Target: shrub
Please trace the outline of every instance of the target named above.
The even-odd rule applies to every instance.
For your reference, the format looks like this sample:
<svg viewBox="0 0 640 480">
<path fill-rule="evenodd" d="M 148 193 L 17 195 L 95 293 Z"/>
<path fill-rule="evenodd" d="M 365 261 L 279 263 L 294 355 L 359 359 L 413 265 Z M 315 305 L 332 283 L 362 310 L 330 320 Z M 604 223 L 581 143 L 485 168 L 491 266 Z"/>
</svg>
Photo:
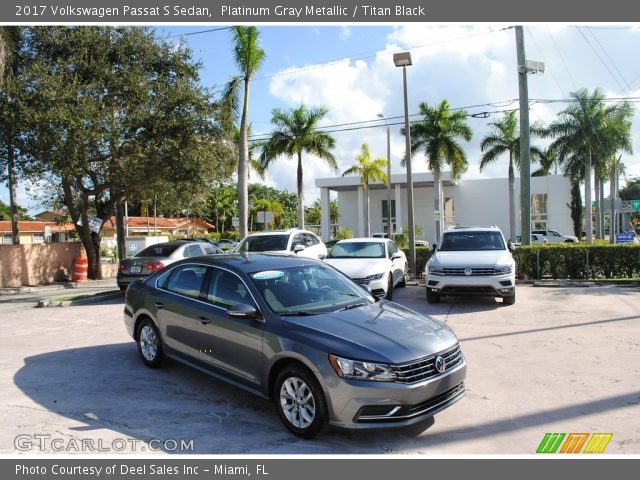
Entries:
<svg viewBox="0 0 640 480">
<path fill-rule="evenodd" d="M 542 278 L 563 279 L 597 279 L 620 278 L 640 278 L 640 245 L 634 244 L 622 244 L 616 245 L 606 244 L 590 245 L 582 244 L 562 244 L 523 246 L 517 247 L 514 253 L 516 264 L 516 273 L 519 279 L 538 279 Z"/>
<path fill-rule="evenodd" d="M 431 255 L 431 250 L 427 247 L 416 247 L 416 274 L 418 278 L 421 278 L 425 268 L 425 266 Z M 408 260 L 409 256 L 409 252 L 408 248 L 402 248 Z"/>
</svg>

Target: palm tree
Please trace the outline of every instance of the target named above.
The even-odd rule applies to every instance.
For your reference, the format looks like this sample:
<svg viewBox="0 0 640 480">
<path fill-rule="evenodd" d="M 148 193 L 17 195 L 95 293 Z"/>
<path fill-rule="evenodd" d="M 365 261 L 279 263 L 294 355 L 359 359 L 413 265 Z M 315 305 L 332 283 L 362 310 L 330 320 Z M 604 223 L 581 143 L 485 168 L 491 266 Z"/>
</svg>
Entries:
<svg viewBox="0 0 640 480">
<path fill-rule="evenodd" d="M 299 228 L 304 228 L 304 197 L 302 152 L 309 153 L 323 160 L 332 170 L 337 171 L 337 162 L 331 151 L 335 146 L 335 140 L 330 134 L 318 131 L 317 124 L 328 112 L 327 107 L 317 107 L 308 109 L 303 105 L 297 108 L 292 108 L 288 112 L 278 109 L 273 109 L 271 122 L 276 127 L 270 138 L 261 144 L 262 148 L 261 162 L 265 169 L 278 157 L 284 155 L 290 158 L 297 157 L 297 191 L 298 195 L 297 212 L 297 222 Z"/>
<path fill-rule="evenodd" d="M 238 187 L 239 231 L 240 239 L 248 234 L 248 177 L 249 159 L 248 136 L 248 111 L 250 88 L 250 83 L 256 71 L 260 69 L 266 54 L 259 44 L 259 32 L 255 26 L 234 26 L 232 30 L 234 50 L 234 59 L 241 75 L 231 80 L 227 85 L 223 96 L 231 110 L 237 113 L 239 102 L 239 95 L 241 84 L 244 88 L 243 102 L 239 132 Z"/>
<path fill-rule="evenodd" d="M 16 170 L 14 154 L 15 130 L 15 122 L 17 118 L 15 95 L 11 93 L 13 89 L 13 80 L 18 77 L 17 70 L 19 62 L 18 50 L 22 40 L 22 32 L 21 27 L 7 26 L 0 26 L 0 90 L 2 90 L 2 99 L 7 109 L 4 116 L 5 127 L 1 129 L 5 137 L 0 140 L 5 144 L 7 155 L 7 181 L 9 189 L 9 194 L 12 231 L 12 244 L 19 244 L 19 215 L 16 200 Z"/>
<path fill-rule="evenodd" d="M 382 181 L 386 187 L 388 181 L 386 172 L 384 170 L 388 164 L 388 159 L 380 157 L 373 160 L 372 161 L 368 145 L 366 143 L 361 146 L 361 153 L 356 158 L 356 164 L 352 166 L 343 172 L 342 176 L 351 175 L 355 174 L 360 176 L 364 194 L 364 218 L 365 236 L 368 237 L 371 235 L 370 229 L 369 200 L 369 191 L 368 187 L 371 182 Z"/>
<path fill-rule="evenodd" d="M 516 239 L 515 183 L 514 166 L 520 167 L 520 147 L 519 124 L 516 111 L 505 112 L 504 118 L 498 121 L 490 123 L 491 131 L 481 142 L 481 149 L 483 153 L 480 163 L 480 172 L 505 153 L 509 154 L 508 175 L 509 219 L 510 232 L 509 237 L 513 243 Z M 544 151 L 535 146 L 530 146 L 530 156 L 532 161 L 538 161 L 542 164 L 545 155 Z M 531 129 L 531 135 L 541 134 L 542 129 L 539 124 L 534 124 Z"/>
<path fill-rule="evenodd" d="M 433 107 L 423 102 L 419 104 L 419 110 L 422 120 L 411 126 L 411 156 L 419 151 L 423 151 L 427 158 L 427 163 L 434 176 L 434 211 L 441 211 L 441 184 L 440 177 L 443 167 L 447 164 L 451 169 L 451 178 L 456 179 L 467 169 L 468 165 L 466 154 L 456 139 L 460 138 L 468 142 L 472 137 L 472 131 L 466 122 L 467 114 L 465 110 L 452 111 L 446 98 Z M 442 214 L 436 224 L 435 241 L 439 241 L 442 229 Z M 400 133 L 405 134 L 403 128 Z"/>
<path fill-rule="evenodd" d="M 548 147 L 556 154 L 559 164 L 567 164 L 565 171 L 571 165 L 574 172 L 580 169 L 575 162 L 584 163 L 584 190 L 585 219 L 584 225 L 588 244 L 593 242 L 591 203 L 592 196 L 591 187 L 593 166 L 610 158 L 620 151 L 632 153 L 630 128 L 633 109 L 627 101 L 614 104 L 605 104 L 605 94 L 598 88 L 591 93 L 585 88 L 571 94 L 573 101 L 569 106 L 559 113 L 558 119 L 547 128 L 548 135 L 556 138 Z"/>
</svg>

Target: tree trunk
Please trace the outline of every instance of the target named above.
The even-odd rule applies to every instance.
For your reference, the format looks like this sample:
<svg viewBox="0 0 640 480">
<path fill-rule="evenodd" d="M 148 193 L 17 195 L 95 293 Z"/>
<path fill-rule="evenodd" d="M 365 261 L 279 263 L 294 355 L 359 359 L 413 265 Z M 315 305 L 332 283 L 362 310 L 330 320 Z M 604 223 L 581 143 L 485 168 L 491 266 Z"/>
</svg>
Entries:
<svg viewBox="0 0 640 480">
<path fill-rule="evenodd" d="M 582 199 L 580 191 L 580 186 L 579 181 L 575 181 L 571 180 L 571 204 L 569 205 L 571 213 L 571 217 L 573 222 L 574 231 L 574 235 L 580 240 L 582 233 L 582 226 L 584 218 L 583 211 L 582 203 Z"/>
<path fill-rule="evenodd" d="M 241 239 L 248 235 L 248 136 L 248 107 L 250 87 L 250 81 L 249 77 L 245 77 L 244 82 L 244 90 L 243 109 L 241 118 L 240 129 L 239 161 L 238 164 L 238 198 L 239 220 L 239 238 Z"/>
<path fill-rule="evenodd" d="M 615 203 L 617 198 L 617 187 L 616 189 L 618 170 L 618 163 L 614 162 L 610 176 L 610 190 L 611 206 L 609 227 L 610 243 L 615 243 L 615 236 L 617 232 L 617 216 L 615 207 Z"/>
<path fill-rule="evenodd" d="M 19 225 L 18 223 L 19 219 L 18 212 L 16 186 L 15 164 L 12 133 L 9 133 L 10 137 L 7 147 L 7 161 L 10 209 L 12 233 L 12 242 L 15 246 L 20 243 L 19 232 Z"/>
<path fill-rule="evenodd" d="M 124 206 L 122 202 L 118 202 L 116 209 L 116 224 L 117 246 L 118 257 L 121 261 L 126 258 L 126 237 L 124 221 Z"/>
<path fill-rule="evenodd" d="M 592 163 L 591 152 L 588 150 L 585 166 L 585 191 L 584 200 L 585 198 L 584 207 L 584 228 L 586 231 L 586 240 L 588 244 L 593 244 L 593 231 L 592 210 L 591 206 L 592 198 L 591 186 L 592 168 Z"/>
<path fill-rule="evenodd" d="M 602 237 L 601 222 L 600 222 L 602 206 L 600 196 L 600 178 L 596 173 L 594 176 L 594 190 L 596 203 L 595 218 L 596 216 L 595 229 L 595 239 L 601 239 Z"/>
<path fill-rule="evenodd" d="M 369 191 L 367 184 L 364 187 L 364 232 L 366 237 L 371 237 L 370 224 L 370 217 L 369 208 L 370 204 Z"/>
<path fill-rule="evenodd" d="M 604 183 L 605 183 L 603 179 L 599 179 L 598 198 L 599 198 L 598 203 L 599 224 L 600 232 L 600 239 L 605 239 L 605 219 L 604 196 Z"/>
<path fill-rule="evenodd" d="M 441 210 L 440 200 L 441 196 L 441 190 L 440 171 L 437 167 L 433 172 L 434 184 L 434 211 L 438 211 L 440 214 L 439 218 L 435 222 L 435 242 L 433 243 L 439 244 L 442 233 L 442 220 L 443 216 Z"/>
<path fill-rule="evenodd" d="M 302 153 L 300 152 L 298 153 L 297 176 L 298 204 L 297 206 L 298 210 L 297 214 L 298 218 L 298 228 L 303 229 L 305 224 L 304 215 L 304 190 L 303 181 L 302 158 Z"/>
<path fill-rule="evenodd" d="M 512 157 L 513 153 L 510 151 L 509 155 L 508 180 L 508 189 L 509 211 L 509 238 L 512 242 L 516 242 L 516 221 L 515 198 L 515 177 Z M 521 242 L 525 245 L 529 245 L 530 241 L 526 241 L 523 237 Z"/>
</svg>

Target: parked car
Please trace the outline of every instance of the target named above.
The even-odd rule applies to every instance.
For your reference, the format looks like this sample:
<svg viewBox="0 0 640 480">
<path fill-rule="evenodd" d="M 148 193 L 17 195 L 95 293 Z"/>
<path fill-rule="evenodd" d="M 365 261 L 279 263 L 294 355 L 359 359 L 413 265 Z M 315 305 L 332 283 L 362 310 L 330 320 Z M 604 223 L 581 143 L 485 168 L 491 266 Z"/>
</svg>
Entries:
<svg viewBox="0 0 640 480">
<path fill-rule="evenodd" d="M 310 231 L 299 229 L 292 229 L 284 231 L 278 231 L 260 232 L 249 235 L 239 242 L 232 251 L 237 253 L 256 252 L 266 252 L 296 254 L 300 256 L 311 258 L 322 258 L 327 255 L 327 248 L 319 237 Z"/>
<path fill-rule="evenodd" d="M 440 244 L 427 262 L 425 270 L 427 303 L 436 303 L 440 301 L 441 296 L 452 295 L 464 296 L 471 295 L 501 297 L 504 303 L 511 305 L 515 303 L 515 263 L 511 251 L 514 247 L 506 242 L 500 229 L 496 227 L 463 227 L 447 230 L 442 236 Z"/>
<path fill-rule="evenodd" d="M 175 241 L 184 241 L 197 242 L 205 244 L 214 248 L 207 248 L 207 254 L 223 253 L 222 249 L 212 240 L 208 238 L 200 237 L 202 238 L 182 238 Z"/>
<path fill-rule="evenodd" d="M 325 246 L 326 247 L 328 252 L 330 252 L 331 248 L 340 240 L 334 239 L 324 242 Z"/>
<path fill-rule="evenodd" d="M 121 290 L 125 290 L 130 283 L 138 279 L 146 277 L 172 263 L 185 258 L 219 253 L 219 249 L 213 245 L 207 243 L 179 240 L 177 241 L 155 244 L 145 248 L 131 258 L 120 260 L 118 272 L 116 277 L 117 285 Z"/>
<path fill-rule="evenodd" d="M 216 245 L 220 248 L 225 251 L 233 249 L 237 244 L 238 243 L 233 240 L 229 239 L 221 239 L 216 242 Z"/>
<path fill-rule="evenodd" d="M 534 233 L 532 234 L 531 235 L 531 244 L 546 244 L 550 242 L 543 236 L 544 235 Z M 522 237 L 518 235 L 517 237 L 516 235 L 516 242 L 514 242 L 514 246 L 519 246 L 523 243 L 521 243 L 521 239 Z"/>
<path fill-rule="evenodd" d="M 136 342 L 141 360 L 147 367 L 158 368 L 166 356 L 273 401 L 281 421 L 294 434 L 307 438 L 317 435 L 326 425 L 349 429 L 366 429 L 406 426 L 426 420 L 461 399 L 465 392 L 466 362 L 453 331 L 443 323 L 386 300 L 376 300 L 342 273 L 318 260 L 290 255 L 246 253 L 217 255 L 182 260 L 142 281 L 131 284 L 126 293 L 124 321 L 128 332 Z"/>
<path fill-rule="evenodd" d="M 429 248 L 429 245 L 427 241 L 423 240 L 416 240 L 415 239 L 414 244 L 416 248 L 423 247 Z"/>
<path fill-rule="evenodd" d="M 549 243 L 578 243 L 579 241 L 577 237 L 569 235 L 564 235 L 554 230 L 533 230 L 531 234 L 539 234 L 548 240 Z"/>
<path fill-rule="evenodd" d="M 378 298 L 392 299 L 393 289 L 397 286 L 406 287 L 407 260 L 403 251 L 399 249 L 393 241 L 380 238 L 358 238 L 341 240 L 334 245 L 325 259 L 325 262 L 341 271 L 359 285 L 367 287 L 371 294 Z"/>
</svg>

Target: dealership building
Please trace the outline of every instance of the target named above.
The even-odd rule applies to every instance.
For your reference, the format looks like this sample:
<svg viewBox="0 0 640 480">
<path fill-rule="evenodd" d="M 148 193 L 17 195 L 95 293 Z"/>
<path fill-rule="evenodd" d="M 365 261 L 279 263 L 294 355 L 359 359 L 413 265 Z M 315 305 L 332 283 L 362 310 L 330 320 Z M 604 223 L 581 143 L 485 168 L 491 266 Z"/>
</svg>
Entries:
<svg viewBox="0 0 640 480">
<path fill-rule="evenodd" d="M 442 188 L 441 214 L 445 229 L 452 226 L 497 225 L 503 232 L 505 237 L 509 237 L 509 216 L 508 183 L 507 178 L 487 179 L 466 179 L 452 180 L 449 172 L 443 172 L 441 176 Z M 553 229 L 565 234 L 573 234 L 573 225 L 570 213 L 570 184 L 568 178 L 561 175 L 531 177 L 531 229 Z M 332 236 L 329 215 L 329 205 L 332 191 L 337 193 L 339 212 L 338 227 L 351 229 L 355 236 L 365 236 L 365 196 L 359 175 L 316 179 L 315 184 L 321 191 L 321 204 L 322 210 L 321 229 L 322 239 L 327 240 Z M 435 225 L 437 213 L 434 208 L 434 190 L 433 173 L 413 173 L 414 209 L 414 223 L 421 226 L 424 231 L 423 240 L 435 243 Z M 400 233 L 402 227 L 408 225 L 407 183 L 405 174 L 392 174 L 390 183 L 391 213 L 391 232 Z M 369 185 L 369 205 L 370 233 L 388 232 L 387 209 L 388 187 L 378 182 Z M 516 235 L 520 235 L 520 179 L 516 178 L 515 186 L 516 222 Z"/>
</svg>

